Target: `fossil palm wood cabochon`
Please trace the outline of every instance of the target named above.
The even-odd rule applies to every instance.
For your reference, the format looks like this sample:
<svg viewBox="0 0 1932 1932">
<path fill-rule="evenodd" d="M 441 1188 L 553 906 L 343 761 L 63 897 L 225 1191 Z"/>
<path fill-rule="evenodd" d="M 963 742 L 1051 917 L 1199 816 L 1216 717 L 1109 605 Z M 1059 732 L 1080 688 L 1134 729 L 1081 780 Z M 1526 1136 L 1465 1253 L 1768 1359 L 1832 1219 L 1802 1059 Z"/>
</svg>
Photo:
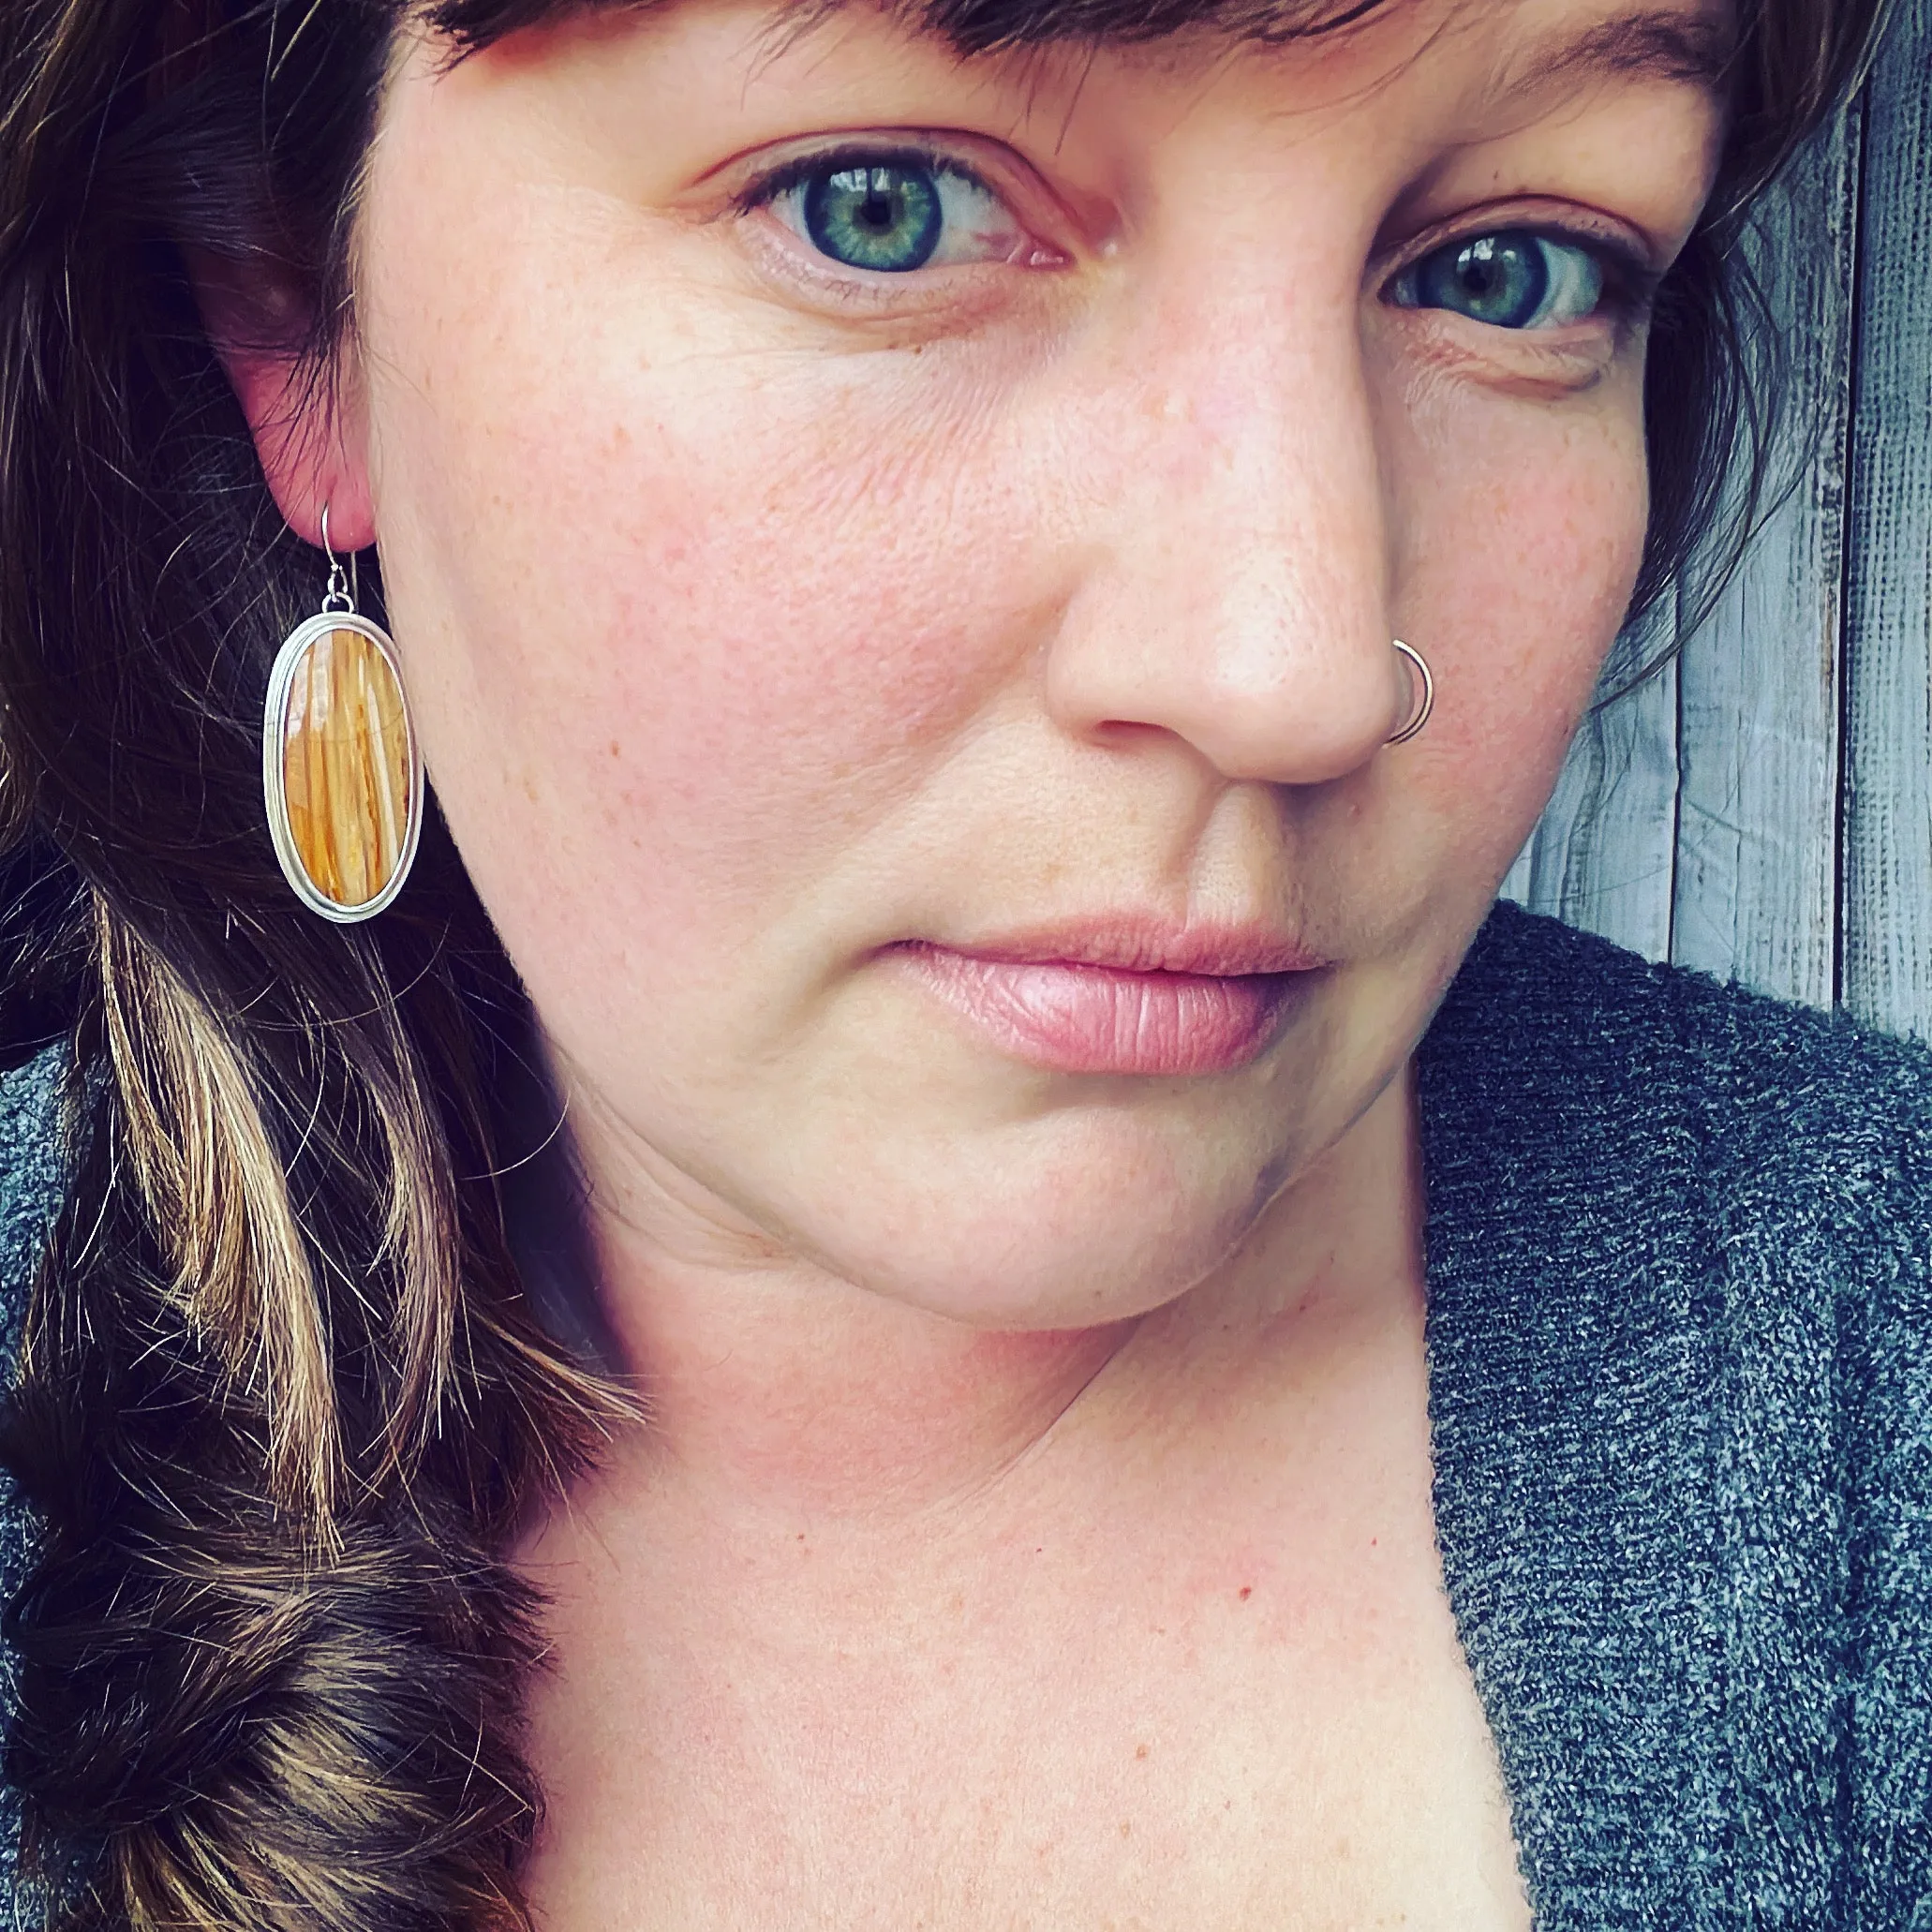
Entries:
<svg viewBox="0 0 1932 1932">
<path fill-rule="evenodd" d="M 395 897 L 413 855 L 422 812 L 422 779 L 397 666 L 378 627 L 351 614 L 315 617 L 287 641 L 271 679 L 264 736 L 265 789 L 275 846 L 290 884 L 305 902 L 326 917 L 345 922 L 369 917 Z"/>
</svg>

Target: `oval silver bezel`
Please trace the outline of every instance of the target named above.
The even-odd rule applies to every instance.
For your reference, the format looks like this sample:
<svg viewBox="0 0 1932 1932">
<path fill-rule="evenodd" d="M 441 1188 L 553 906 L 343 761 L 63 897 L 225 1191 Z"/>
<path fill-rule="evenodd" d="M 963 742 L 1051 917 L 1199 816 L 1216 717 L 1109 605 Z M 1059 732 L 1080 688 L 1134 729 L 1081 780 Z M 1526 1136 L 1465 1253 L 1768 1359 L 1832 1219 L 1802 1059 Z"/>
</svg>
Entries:
<svg viewBox="0 0 1932 1932">
<path fill-rule="evenodd" d="M 263 788 L 272 843 L 286 880 L 302 902 L 320 916 L 336 924 L 356 924 L 377 915 L 394 902 L 407 880 L 416 854 L 424 813 L 424 771 L 398 659 L 391 637 L 376 623 L 353 612 L 323 612 L 305 620 L 285 638 L 271 673 L 263 713 Z M 285 762 L 286 711 L 297 667 L 314 644 L 326 634 L 344 630 L 354 632 L 374 645 L 394 677 L 401 695 L 409 776 L 407 820 L 394 869 L 382 890 L 366 903 L 351 907 L 333 899 L 320 889 L 306 870 L 295 844 L 288 809 Z"/>
</svg>

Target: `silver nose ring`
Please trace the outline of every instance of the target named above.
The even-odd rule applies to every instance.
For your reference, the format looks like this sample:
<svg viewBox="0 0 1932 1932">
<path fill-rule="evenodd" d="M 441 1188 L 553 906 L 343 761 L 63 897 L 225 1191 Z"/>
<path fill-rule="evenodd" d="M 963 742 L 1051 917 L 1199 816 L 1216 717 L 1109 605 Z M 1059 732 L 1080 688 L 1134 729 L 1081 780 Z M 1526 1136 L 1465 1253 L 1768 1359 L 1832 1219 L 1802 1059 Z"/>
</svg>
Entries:
<svg viewBox="0 0 1932 1932">
<path fill-rule="evenodd" d="M 1391 746 L 1404 744 L 1418 736 L 1427 723 L 1433 710 L 1434 696 L 1433 676 L 1428 664 L 1419 652 L 1398 637 L 1391 640 L 1394 649 L 1410 662 L 1420 680 L 1420 695 L 1408 721 L 1384 742 Z"/>
</svg>

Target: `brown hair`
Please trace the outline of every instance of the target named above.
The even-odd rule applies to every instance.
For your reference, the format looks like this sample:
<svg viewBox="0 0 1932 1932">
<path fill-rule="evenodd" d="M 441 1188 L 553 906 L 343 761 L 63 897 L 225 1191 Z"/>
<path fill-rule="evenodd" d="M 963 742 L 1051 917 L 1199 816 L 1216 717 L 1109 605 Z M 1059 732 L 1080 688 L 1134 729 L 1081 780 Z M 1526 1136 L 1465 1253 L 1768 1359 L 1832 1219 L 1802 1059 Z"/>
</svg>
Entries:
<svg viewBox="0 0 1932 1932">
<path fill-rule="evenodd" d="M 7 1461 L 44 1524 L 35 1566 L 7 1619 L 20 1672 L 5 1771 L 24 1803 L 23 1863 L 50 1926 L 433 1927 L 523 1925 L 516 1878 L 538 1803 L 517 1746 L 518 1687 L 533 1657 L 531 1604 L 501 1559 L 515 1523 L 623 1405 L 537 1318 L 505 1182 L 542 1136 L 504 1092 L 542 1097 L 516 983 L 434 814 L 409 892 L 381 920 L 349 930 L 315 922 L 285 890 L 264 828 L 258 731 L 270 656 L 318 595 L 317 563 L 274 513 L 245 424 L 201 326 L 183 260 L 199 248 L 269 269 L 310 296 L 318 380 L 352 315 L 348 268 L 359 171 L 403 0 L 8 0 L 0 27 L 0 829 L 18 889 L 0 935 L 10 1001 L 74 1041 L 65 1134 L 74 1180 L 36 1284 L 7 1437 Z M 1659 299 L 1647 374 L 1654 510 L 1639 603 L 1679 578 L 1747 426 L 1733 272 L 1741 209 L 1857 75 L 1880 0 L 1744 0 L 1730 140 L 1717 200 Z M 931 0 L 920 16 L 968 52 L 1052 38 L 1151 37 L 1194 23 L 1271 37 L 1334 29 L 1336 18 L 1260 0 Z M 459 54 L 559 9 L 559 0 L 440 0 L 428 16 Z"/>
</svg>

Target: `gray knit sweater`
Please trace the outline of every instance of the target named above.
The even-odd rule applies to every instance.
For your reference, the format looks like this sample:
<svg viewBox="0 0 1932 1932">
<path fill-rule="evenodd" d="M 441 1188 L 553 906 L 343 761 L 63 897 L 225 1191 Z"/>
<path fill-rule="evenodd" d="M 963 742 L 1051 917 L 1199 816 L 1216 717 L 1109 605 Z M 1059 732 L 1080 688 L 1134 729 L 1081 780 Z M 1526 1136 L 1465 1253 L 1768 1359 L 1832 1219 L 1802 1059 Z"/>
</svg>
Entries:
<svg viewBox="0 0 1932 1932">
<path fill-rule="evenodd" d="M 1541 1932 L 1760 1932 L 1760 1928 L 1932 1932 L 1932 1054 L 1629 956 L 1506 905 L 1486 924 L 1419 1056 L 1428 1198 L 1429 1340 L 1437 1524 L 1450 1604 L 1501 1754 L 1524 1876 Z M 50 1128 L 55 1068 L 43 1061 L 0 1089 L 0 1274 L 8 1330 L 57 1186 Z"/>
</svg>

